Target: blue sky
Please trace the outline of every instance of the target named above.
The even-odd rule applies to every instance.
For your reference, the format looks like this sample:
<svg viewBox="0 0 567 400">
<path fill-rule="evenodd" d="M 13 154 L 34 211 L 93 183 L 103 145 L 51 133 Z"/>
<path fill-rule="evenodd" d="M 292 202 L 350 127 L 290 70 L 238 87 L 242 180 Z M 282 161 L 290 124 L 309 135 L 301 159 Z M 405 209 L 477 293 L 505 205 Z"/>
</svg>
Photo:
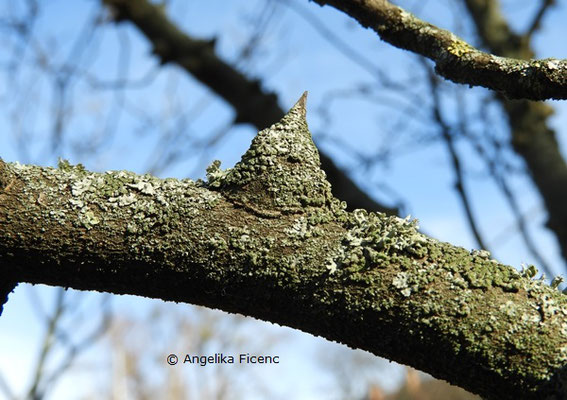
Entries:
<svg viewBox="0 0 567 400">
<path fill-rule="evenodd" d="M 342 53 L 291 8 L 284 5 L 265 10 L 264 19 L 253 19 L 265 1 L 212 1 L 204 2 L 172 2 L 167 13 L 189 33 L 205 39 L 218 34 L 217 51 L 224 58 L 234 63 L 257 24 L 266 23 L 268 27 L 255 56 L 237 65 L 249 75 L 261 78 L 263 86 L 277 93 L 283 108 L 289 108 L 305 90 L 309 90 L 308 119 L 316 144 L 333 156 L 339 165 L 352 171 L 354 179 L 373 196 L 386 202 L 404 199 L 406 212 L 419 219 L 424 231 L 439 239 L 470 248 L 475 247 L 453 187 L 453 176 L 442 144 L 431 140 L 436 131 L 418 120 L 428 113 L 413 103 L 410 116 L 399 111 L 413 99 L 380 88 L 374 76 Z M 105 138 L 93 153 L 78 152 L 68 143 L 49 153 L 54 95 L 51 82 L 34 65 L 33 52 L 25 51 L 21 68 L 12 76 L 0 76 L 0 146 L 3 160 L 55 165 L 58 155 L 93 170 L 128 169 L 142 174 L 153 167 L 159 176 L 203 178 L 205 166 L 215 159 L 221 159 L 223 168 L 231 167 L 245 152 L 256 130 L 246 125 L 229 128 L 233 110 L 175 66 L 158 67 L 147 43 L 131 26 L 125 24 L 96 31 L 78 64 L 98 80 L 112 80 L 124 74 L 135 81 L 149 74 L 153 80 L 148 87 L 124 90 L 119 96 L 110 91 L 93 91 L 86 79 L 74 80 L 65 139 L 76 147 L 98 138 Z M 0 321 L 0 370 L 16 391 L 24 387 L 38 350 L 38 339 L 44 327 L 29 299 L 32 289 L 47 310 L 54 297 L 54 289 L 21 285 L 12 296 Z M 316 18 L 323 27 L 340 35 L 343 41 L 372 64 L 380 67 L 394 80 L 402 81 L 421 75 L 414 55 L 382 43 L 377 36 L 334 9 L 299 0 L 292 3 Z M 293 398 L 318 398 L 322 386 L 331 384 L 321 365 L 315 362 L 312 348 L 325 345 L 308 335 L 289 330 L 278 347 L 286 362 L 276 368 L 265 368 L 256 372 L 275 384 L 274 389 L 285 395 L 289 382 L 294 382 Z M 501 236 L 513 220 L 494 186 L 482 178 L 482 167 L 475 158 L 466 156 L 465 163 L 474 173 L 468 184 L 474 195 L 474 212 L 482 217 L 480 225 L 489 243 L 496 240 L 496 258 L 515 267 L 533 262 L 516 234 Z M 51 55 L 55 66 L 60 66 L 69 58 L 84 21 L 99 15 L 99 2 L 59 0 L 41 6 L 44 12 L 35 27 L 42 48 Z M 554 238 L 543 226 L 545 215 L 538 195 L 525 177 L 516 177 L 511 184 L 521 196 L 522 207 L 530 216 L 530 228 L 547 259 L 558 272 L 564 268 Z M 90 387 L 94 370 L 108 365 L 107 344 L 103 343 L 81 357 L 80 367 L 57 386 L 52 398 L 78 398 L 71 384 L 79 381 Z M 447 29 L 462 26 L 465 39 L 475 41 L 469 23 L 454 17 L 452 1 L 431 2 L 399 1 L 423 18 Z M 566 5 L 560 3 L 545 22 L 546 28 L 535 39 L 538 56 L 567 58 L 560 28 Z M 227 130 L 209 151 L 199 151 L 166 168 L 154 168 L 163 155 L 160 140 L 172 142 L 179 148 L 197 146 L 199 142 Z M 117 295 L 111 303 L 121 313 L 143 317 L 157 301 Z M 320 109 L 332 93 L 346 92 L 364 84 L 376 92 L 376 102 L 349 96 L 337 98 L 327 110 L 332 121 L 328 123 Z M 363 171 L 358 160 L 347 148 L 369 157 L 388 145 L 396 152 L 388 161 Z M 523 27 L 534 2 L 502 1 L 517 27 Z M 567 109 L 564 102 L 553 102 L 556 112 L 552 121 L 563 149 L 566 141 Z M 17 126 L 28 136 L 26 158 L 19 148 L 11 112 L 23 107 L 30 110 Z M 400 368 L 376 376 L 386 385 L 400 376 Z M 272 325 L 257 322 L 249 328 L 252 335 L 276 329 Z M 471 89 L 471 114 L 486 90 Z M 186 305 L 167 305 L 173 310 L 191 312 Z M 129 62 L 125 71 L 117 67 L 127 54 Z M 450 118 L 454 106 L 448 100 L 444 110 Z M 97 299 L 88 301 L 85 310 L 96 308 Z M 28 94 L 26 98 L 11 95 L 15 89 Z M 459 145 L 463 154 L 468 154 L 466 145 Z M 147 117 L 139 119 L 140 109 Z M 446 93 L 454 89 L 449 84 Z"/>
</svg>

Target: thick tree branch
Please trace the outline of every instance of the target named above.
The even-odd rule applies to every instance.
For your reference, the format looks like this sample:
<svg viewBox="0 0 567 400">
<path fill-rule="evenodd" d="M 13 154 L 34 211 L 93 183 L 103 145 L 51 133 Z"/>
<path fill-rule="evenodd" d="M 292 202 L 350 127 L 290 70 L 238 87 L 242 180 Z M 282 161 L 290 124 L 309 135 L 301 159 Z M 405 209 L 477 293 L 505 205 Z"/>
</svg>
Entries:
<svg viewBox="0 0 567 400">
<path fill-rule="evenodd" d="M 524 275 L 491 259 L 485 251 L 472 252 L 433 240 L 417 232 L 414 222 L 359 210 L 349 213 L 331 193 L 305 122 L 304 96 L 281 122 L 259 133 L 236 167 L 222 172 L 217 161 L 207 169 L 208 182 L 156 178 L 122 171 L 94 173 L 62 161 L 57 169 L 0 162 L 0 273 L 12 275 L 20 281 L 118 293 L 125 293 L 203 305 L 283 324 L 420 368 L 490 399 L 561 399 L 567 394 L 562 384 L 567 377 L 567 297 L 542 282 L 529 279 L 535 274 L 532 266 Z"/>
<path fill-rule="evenodd" d="M 281 119 L 284 114 L 283 110 L 279 107 L 276 94 L 263 90 L 259 81 L 247 77 L 217 56 L 214 50 L 215 41 L 193 39 L 171 22 L 160 7 L 146 0 L 103 0 L 103 3 L 111 8 L 117 21 L 130 21 L 139 29 L 152 44 L 154 53 L 159 57 L 162 63 L 172 62 L 178 65 L 216 93 L 236 109 L 236 123 L 251 123 L 259 129 L 263 129 Z M 397 214 L 398 210 L 378 203 L 361 190 L 327 155 L 321 154 L 322 165 L 333 187 L 333 194 L 342 200 L 346 201 L 350 209 L 363 208 L 368 210 L 384 212 L 391 215 Z"/>
<path fill-rule="evenodd" d="M 453 34 L 421 20 L 399 7 L 393 5 L 386 0 L 313 0 L 320 5 L 330 5 L 346 13 L 358 21 L 362 26 L 373 29 L 385 41 L 393 45 L 424 56 L 435 62 L 437 72 L 442 76 L 454 82 L 477 86 L 482 86 L 502 93 L 511 98 L 523 98 L 535 100 L 554 99 L 567 99 L 567 60 L 547 59 L 526 61 L 514 58 L 501 57 L 483 52 L 475 48 Z"/>
</svg>

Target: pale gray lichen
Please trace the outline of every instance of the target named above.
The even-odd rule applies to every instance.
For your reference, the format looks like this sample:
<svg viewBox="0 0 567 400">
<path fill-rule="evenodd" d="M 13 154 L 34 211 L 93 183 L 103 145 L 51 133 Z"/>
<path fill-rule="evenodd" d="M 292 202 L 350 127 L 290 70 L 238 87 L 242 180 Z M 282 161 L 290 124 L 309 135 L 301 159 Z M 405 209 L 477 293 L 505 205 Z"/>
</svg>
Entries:
<svg viewBox="0 0 567 400">
<path fill-rule="evenodd" d="M 79 214 L 79 220 L 86 229 L 89 230 L 94 226 L 101 222 L 100 221 L 99 217 L 91 210 L 86 208 L 81 210 Z"/>
<path fill-rule="evenodd" d="M 564 278 L 561 276 L 556 276 L 552 281 L 550 284 L 551 287 L 555 289 L 557 289 L 559 285 L 563 282 L 564 282 Z"/>
<path fill-rule="evenodd" d="M 207 185 L 212 188 L 217 188 L 221 186 L 226 176 L 230 169 L 224 170 L 220 169 L 221 161 L 219 160 L 214 160 L 206 169 Z"/>
<path fill-rule="evenodd" d="M 409 297 L 411 293 L 411 289 L 408 286 L 408 273 L 404 271 L 405 272 L 400 272 L 393 278 L 392 283 L 393 286 L 401 291 L 402 295 L 406 296 L 404 297 Z"/>
<path fill-rule="evenodd" d="M 128 193 L 122 195 L 118 197 L 111 197 L 107 200 L 111 203 L 116 203 L 118 206 L 123 207 L 128 206 L 135 203 L 137 200 L 136 194 L 132 193 Z"/>
<path fill-rule="evenodd" d="M 147 195 L 153 195 L 155 194 L 155 190 L 153 186 L 150 182 L 149 182 L 140 181 L 133 184 L 128 184 L 129 187 L 137 189 L 140 192 Z"/>
<path fill-rule="evenodd" d="M 175 216 L 184 215 L 188 217 L 203 209 L 212 209 L 223 196 L 199 186 L 192 180 L 160 179 L 147 175 L 138 175 L 125 171 L 107 171 L 103 173 L 88 172 L 82 165 L 72 165 L 66 160 L 59 159 L 58 170 L 46 167 L 43 171 L 43 177 L 53 182 L 53 186 L 47 186 L 42 192 L 42 204 L 50 205 L 56 197 L 59 210 L 47 209 L 45 217 L 62 225 L 69 223 L 89 229 L 104 229 L 103 220 L 108 213 L 119 209 L 120 215 L 128 215 L 128 222 L 122 226 L 129 239 L 144 243 L 143 235 L 157 228 L 165 231 L 170 228 Z M 60 203 L 61 193 L 67 193 L 67 202 Z M 135 245 L 133 251 L 141 250 Z M 20 168 L 22 172 L 28 169 Z M 187 205 L 181 208 L 179 204 Z M 13 170 L 18 171 L 17 165 Z"/>
<path fill-rule="evenodd" d="M 296 219 L 295 218 L 293 225 L 285 230 L 286 234 L 293 236 L 303 239 L 310 236 L 309 231 L 310 226 L 307 219 L 302 216 Z"/>
<path fill-rule="evenodd" d="M 546 64 L 549 70 L 556 70 L 560 68 L 560 60 L 556 59 L 549 59 Z"/>
<path fill-rule="evenodd" d="M 491 258 L 491 254 L 489 251 L 485 250 L 481 249 L 483 250 L 471 250 L 471 255 L 474 257 L 479 257 L 485 259 L 489 259 Z"/>
<path fill-rule="evenodd" d="M 333 272 L 340 266 L 357 269 L 363 268 L 370 265 L 379 267 L 386 261 L 390 252 L 405 251 L 419 256 L 423 247 L 427 242 L 427 238 L 422 234 L 418 232 L 418 220 L 411 220 L 409 216 L 403 219 L 396 216 L 387 216 L 381 213 L 369 213 L 365 210 L 359 209 L 349 214 L 346 225 L 347 229 L 340 246 L 335 253 L 330 255 L 326 262 L 329 270 Z"/>
<path fill-rule="evenodd" d="M 518 307 L 517 306 L 513 301 L 510 300 L 500 306 L 499 309 L 508 316 L 513 318 L 514 317 L 515 317 L 518 311 Z"/>
<path fill-rule="evenodd" d="M 82 179 L 74 182 L 73 183 L 71 187 L 71 191 L 72 195 L 76 197 L 80 196 L 85 192 L 89 190 L 91 186 L 91 179 L 88 177 L 86 177 Z"/>
<path fill-rule="evenodd" d="M 334 258 L 330 258 L 325 261 L 325 267 L 328 271 L 330 274 L 334 274 L 337 270 L 338 265 Z"/>
<path fill-rule="evenodd" d="M 53 211 L 49 211 L 49 217 L 53 219 L 59 223 L 61 225 L 63 225 L 66 219 L 66 212 L 63 210 L 51 210 Z"/>
<path fill-rule="evenodd" d="M 69 198 L 69 202 L 74 208 L 78 208 L 80 209 L 84 207 L 84 203 L 82 200 L 78 199 L 71 198 L 70 200 Z"/>
</svg>

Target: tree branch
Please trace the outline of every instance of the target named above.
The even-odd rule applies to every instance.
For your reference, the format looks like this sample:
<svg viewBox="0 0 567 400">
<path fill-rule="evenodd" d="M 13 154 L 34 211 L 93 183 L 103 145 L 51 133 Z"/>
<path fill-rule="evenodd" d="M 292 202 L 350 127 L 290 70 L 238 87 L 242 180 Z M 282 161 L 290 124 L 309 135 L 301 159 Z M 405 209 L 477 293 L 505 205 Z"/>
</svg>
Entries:
<svg viewBox="0 0 567 400">
<path fill-rule="evenodd" d="M 208 182 L 156 178 L 122 171 L 94 173 L 62 161 L 57 169 L 0 162 L 0 269 L 20 281 L 136 295 L 186 302 L 243 314 L 289 326 L 414 366 L 491 399 L 521 399 L 563 398 L 566 393 L 561 384 L 566 378 L 567 348 L 567 297 L 542 282 L 529 279 L 536 273 L 531 266 L 524 274 L 490 259 L 484 251 L 471 252 L 431 239 L 416 231 L 415 222 L 359 210 L 349 214 L 331 193 L 305 122 L 305 95 L 280 122 L 259 133 L 236 167 L 222 172 L 217 161 L 207 169 Z"/>
<path fill-rule="evenodd" d="M 130 21 L 139 29 L 152 44 L 154 53 L 158 56 L 163 64 L 170 62 L 175 63 L 211 89 L 231 105 L 236 111 L 235 123 L 251 123 L 258 129 L 263 129 L 281 119 L 284 114 L 283 110 L 279 107 L 276 94 L 262 89 L 259 81 L 247 77 L 217 56 L 214 50 L 215 40 L 197 40 L 182 31 L 170 21 L 160 7 L 146 0 L 103 0 L 104 4 L 112 9 L 116 21 Z M 398 210 L 378 203 L 361 190 L 327 155 L 321 154 L 322 165 L 333 187 L 333 194 L 342 200 L 346 201 L 350 209 L 363 208 L 368 210 L 384 212 L 391 215 L 397 214 Z"/>
<path fill-rule="evenodd" d="M 399 7 L 393 5 L 386 0 L 313 0 L 320 5 L 330 5 L 344 12 L 354 18 L 363 26 L 374 30 L 385 41 L 395 46 L 424 56 L 435 62 L 437 73 L 453 82 L 484 87 L 500 92 L 511 98 L 522 98 L 535 100 L 556 99 L 567 99 L 567 60 L 548 59 L 525 61 L 520 59 L 500 57 L 480 51 L 453 34 L 421 20 Z"/>
</svg>

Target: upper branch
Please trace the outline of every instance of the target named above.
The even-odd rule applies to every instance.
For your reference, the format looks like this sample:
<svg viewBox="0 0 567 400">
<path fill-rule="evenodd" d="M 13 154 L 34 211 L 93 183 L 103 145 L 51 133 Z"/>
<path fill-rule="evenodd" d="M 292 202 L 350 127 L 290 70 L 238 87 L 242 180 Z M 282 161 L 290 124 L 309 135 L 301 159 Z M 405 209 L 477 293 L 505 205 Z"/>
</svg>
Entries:
<svg viewBox="0 0 567 400">
<path fill-rule="evenodd" d="M 223 172 L 216 161 L 207 170 L 208 182 L 156 178 L 122 171 L 94 173 L 62 161 L 57 169 L 0 162 L 0 276 L 9 276 L 18 281 L 136 295 L 197 304 L 243 314 L 293 327 L 416 367 L 491 399 L 564 399 L 567 358 L 567 297 L 539 280 L 533 281 L 533 267 L 523 274 L 490 258 L 486 251 L 470 251 L 431 239 L 418 232 L 414 221 L 356 210 L 350 214 L 331 193 L 305 121 L 305 97 L 278 123 L 259 133 L 236 167 Z"/>
<path fill-rule="evenodd" d="M 393 45 L 424 56 L 435 62 L 437 72 L 442 76 L 454 82 L 477 86 L 482 86 L 503 93 L 510 98 L 523 98 L 535 100 L 556 99 L 567 99 L 567 60 L 549 59 L 524 61 L 519 59 L 500 57 L 480 51 L 448 31 L 423 21 L 399 7 L 393 5 L 386 0 L 313 0 L 321 5 L 330 5 L 348 14 L 364 26 L 373 29 L 384 40 Z"/>
</svg>

